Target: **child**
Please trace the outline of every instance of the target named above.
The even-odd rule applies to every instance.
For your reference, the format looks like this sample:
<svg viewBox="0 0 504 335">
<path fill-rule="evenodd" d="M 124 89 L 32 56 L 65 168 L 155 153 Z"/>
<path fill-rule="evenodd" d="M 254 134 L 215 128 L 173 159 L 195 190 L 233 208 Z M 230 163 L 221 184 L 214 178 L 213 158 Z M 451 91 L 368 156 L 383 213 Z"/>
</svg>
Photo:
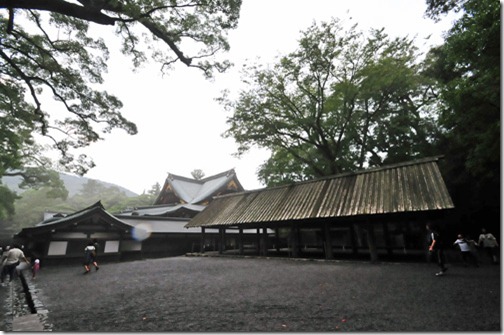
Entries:
<svg viewBox="0 0 504 335">
<path fill-rule="evenodd" d="M 40 261 L 39 259 L 35 259 L 34 263 L 32 267 L 32 278 L 35 279 L 38 272 L 40 268 Z"/>
<path fill-rule="evenodd" d="M 95 243 L 91 241 L 92 242 L 89 242 L 85 249 L 85 260 L 84 264 L 85 270 L 84 274 L 85 274 L 89 273 L 91 268 L 92 263 L 95 267 L 96 271 L 98 271 L 99 267 L 96 261 L 96 250 Z"/>
<path fill-rule="evenodd" d="M 476 267 L 479 267 L 478 260 L 477 258 L 471 251 L 470 243 L 474 243 L 474 241 L 465 239 L 462 234 L 458 234 L 458 237 L 454 244 L 458 244 L 459 247 L 461 252 L 462 258 L 464 262 L 464 266 L 468 267 L 468 259 L 471 258 L 474 263 Z"/>
</svg>

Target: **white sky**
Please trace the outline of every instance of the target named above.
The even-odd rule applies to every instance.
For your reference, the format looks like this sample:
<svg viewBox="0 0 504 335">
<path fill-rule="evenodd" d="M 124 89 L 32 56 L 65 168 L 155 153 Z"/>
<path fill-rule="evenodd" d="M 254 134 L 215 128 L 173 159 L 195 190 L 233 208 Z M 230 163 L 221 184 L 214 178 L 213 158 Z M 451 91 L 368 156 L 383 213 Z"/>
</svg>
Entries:
<svg viewBox="0 0 504 335">
<path fill-rule="evenodd" d="M 392 37 L 416 37 L 417 45 L 426 51 L 429 45 L 442 44 L 442 34 L 452 26 L 453 16 L 437 23 L 424 17 L 426 5 L 424 0 L 244 0 L 238 28 L 229 34 L 231 51 L 221 56 L 230 60 L 236 65 L 227 74 L 219 74 L 213 82 L 205 79 L 199 70 L 179 66 L 167 76 L 162 78 L 158 64 L 152 63 L 137 73 L 133 73 L 130 60 L 122 55 L 113 55 L 109 63 L 109 72 L 105 77 L 105 89 L 123 101 L 123 115 L 138 126 L 138 135 L 126 135 L 124 131 L 117 130 L 106 136 L 106 140 L 91 146 L 88 151 L 97 165 L 85 176 L 119 185 L 139 194 L 148 189 L 157 182 L 163 185 L 168 173 L 190 177 L 193 170 L 201 169 L 207 177 L 234 168 L 243 187 L 248 190 L 264 187 L 257 181 L 256 170 L 269 157 L 265 150 L 254 150 L 239 159 L 231 155 L 236 152 L 237 146 L 232 139 L 224 139 L 220 136 L 226 129 L 226 112 L 215 100 L 223 89 L 230 89 L 233 94 L 240 90 L 239 70 L 247 59 L 254 61 L 259 57 L 262 63 L 272 63 L 275 56 L 286 54 L 296 49 L 300 33 L 314 22 L 328 21 L 333 17 L 359 24 L 358 28 L 366 32 L 370 28 L 385 28 L 385 32 Z M 104 33 L 114 28 L 103 26 Z M 110 51 L 115 43 L 111 41 L 109 45 Z M 432 34 L 431 39 L 424 39 Z"/>
</svg>

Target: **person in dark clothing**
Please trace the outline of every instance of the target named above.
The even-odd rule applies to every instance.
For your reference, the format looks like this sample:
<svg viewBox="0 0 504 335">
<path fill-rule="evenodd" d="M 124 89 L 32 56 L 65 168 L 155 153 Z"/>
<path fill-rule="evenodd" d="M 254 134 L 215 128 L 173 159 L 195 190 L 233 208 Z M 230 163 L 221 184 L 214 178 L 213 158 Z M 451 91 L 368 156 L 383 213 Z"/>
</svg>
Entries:
<svg viewBox="0 0 504 335">
<path fill-rule="evenodd" d="M 436 273 L 435 276 L 440 276 L 444 275 L 447 270 L 445 263 L 444 247 L 441 234 L 439 232 L 433 225 L 429 223 L 426 227 L 429 233 L 429 239 L 428 237 L 429 245 L 429 254 L 431 258 L 436 257 L 438 265 L 440 269 L 440 272 Z"/>
<path fill-rule="evenodd" d="M 95 244 L 91 240 L 86 247 L 85 250 L 85 259 L 84 264 L 85 270 L 84 274 L 85 274 L 89 273 L 91 268 L 91 264 L 95 266 L 96 271 L 98 271 L 99 267 L 96 260 L 96 249 Z"/>
</svg>

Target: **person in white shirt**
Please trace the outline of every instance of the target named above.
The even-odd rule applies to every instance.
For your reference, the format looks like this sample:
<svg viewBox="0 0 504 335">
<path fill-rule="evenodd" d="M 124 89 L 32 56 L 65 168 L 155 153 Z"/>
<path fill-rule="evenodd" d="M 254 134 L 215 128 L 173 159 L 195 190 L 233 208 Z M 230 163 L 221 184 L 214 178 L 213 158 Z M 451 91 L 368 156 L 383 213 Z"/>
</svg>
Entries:
<svg viewBox="0 0 504 335">
<path fill-rule="evenodd" d="M 21 249 L 16 245 L 15 245 L 7 251 L 2 257 L 2 265 L 3 267 L 1 275 L 1 283 L 4 283 L 5 276 L 9 275 L 9 283 L 13 279 L 16 272 L 16 268 L 20 263 L 21 260 L 23 260 L 27 263 L 30 263 L 26 257 Z"/>
<path fill-rule="evenodd" d="M 85 260 L 84 264 L 85 270 L 84 274 L 86 274 L 90 272 L 92 263 L 95 267 L 96 271 L 98 271 L 99 267 L 96 260 L 96 256 L 97 252 L 95 244 L 93 241 L 89 242 L 84 251 L 85 251 Z"/>
<path fill-rule="evenodd" d="M 467 268 L 469 261 L 469 259 L 474 263 L 476 267 L 479 267 L 479 263 L 477 258 L 474 254 L 471 249 L 471 243 L 475 243 L 474 241 L 466 239 L 462 234 L 458 234 L 458 237 L 454 244 L 459 246 L 464 264 Z"/>
</svg>

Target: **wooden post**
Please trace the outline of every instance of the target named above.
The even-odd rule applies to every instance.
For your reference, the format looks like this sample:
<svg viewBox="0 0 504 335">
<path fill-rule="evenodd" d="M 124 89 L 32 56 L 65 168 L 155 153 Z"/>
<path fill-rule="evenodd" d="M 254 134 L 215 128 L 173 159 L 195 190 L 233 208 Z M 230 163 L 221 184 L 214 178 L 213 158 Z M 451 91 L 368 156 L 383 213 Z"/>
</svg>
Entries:
<svg viewBox="0 0 504 335">
<path fill-rule="evenodd" d="M 300 228 L 298 227 L 294 227 L 293 230 L 294 235 L 293 238 L 294 243 L 293 244 L 293 257 L 297 258 L 298 257 L 300 256 L 301 248 L 301 243 Z"/>
<path fill-rule="evenodd" d="M 201 229 L 201 243 L 200 241 L 201 245 L 200 252 L 203 253 L 204 253 L 205 245 L 205 229 L 203 226 Z"/>
<path fill-rule="evenodd" d="M 219 246 L 219 254 L 222 254 L 225 250 L 225 228 L 219 228 L 220 241 Z"/>
<path fill-rule="evenodd" d="M 371 262 L 375 262 L 378 260 L 378 256 L 375 237 L 373 224 L 369 222 L 366 223 L 367 238 L 368 246 L 370 254 L 370 258 Z"/>
<path fill-rule="evenodd" d="M 277 253 L 280 253 L 280 243 L 279 228 L 277 228 L 279 227 L 275 228 L 275 241 L 276 249 Z"/>
<path fill-rule="evenodd" d="M 296 227 L 292 226 L 291 225 L 289 237 L 291 253 L 291 256 L 295 258 L 298 257 L 298 251 L 299 253 L 298 246 L 298 238 L 296 233 L 297 231 Z"/>
<path fill-rule="evenodd" d="M 239 254 L 242 255 L 244 254 L 244 250 L 243 237 L 243 229 L 241 228 L 239 228 Z"/>
<path fill-rule="evenodd" d="M 393 249 L 391 243 L 388 226 L 387 222 L 384 222 L 383 225 L 383 231 L 386 249 L 389 256 L 392 256 L 393 254 Z"/>
<path fill-rule="evenodd" d="M 258 255 L 260 255 L 261 251 L 260 246 L 261 239 L 260 228 L 257 228 L 256 231 L 256 250 Z"/>
<path fill-rule="evenodd" d="M 267 256 L 268 245 L 268 241 L 267 228 L 265 227 L 263 227 L 262 242 L 262 254 L 263 256 Z"/>
<path fill-rule="evenodd" d="M 323 229 L 325 256 L 326 259 L 332 259 L 334 258 L 333 254 L 332 245 L 332 241 L 331 237 L 330 230 L 328 223 L 324 223 Z"/>
<path fill-rule="evenodd" d="M 350 229 L 350 233 L 352 248 L 352 253 L 355 255 L 359 254 L 358 253 L 358 247 L 357 232 L 359 228 L 357 228 L 355 224 L 350 224 L 349 229 Z"/>
</svg>

